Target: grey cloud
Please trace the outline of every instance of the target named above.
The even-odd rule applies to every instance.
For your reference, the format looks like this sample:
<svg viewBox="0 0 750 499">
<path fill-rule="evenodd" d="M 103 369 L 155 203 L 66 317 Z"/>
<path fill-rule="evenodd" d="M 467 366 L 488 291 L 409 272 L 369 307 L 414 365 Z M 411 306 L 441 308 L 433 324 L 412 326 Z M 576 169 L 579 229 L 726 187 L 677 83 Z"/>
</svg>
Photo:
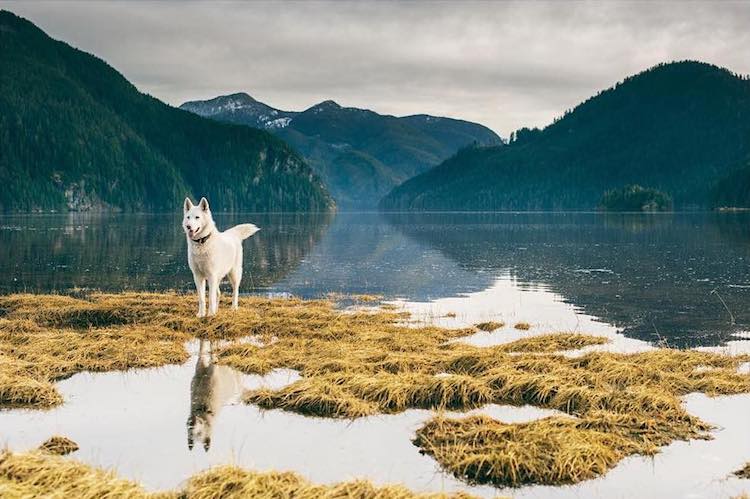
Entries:
<svg viewBox="0 0 750 499">
<path fill-rule="evenodd" d="M 35 2 L 5 2 L 0 5 L 30 19 L 54 36 L 104 58 L 143 90 L 172 104 L 241 90 L 282 109 L 302 109 L 324 99 L 392 114 L 426 113 L 464 118 L 486 124 L 503 135 L 522 126 L 542 126 L 587 97 L 629 75 L 661 62 L 689 58 L 715 63 L 741 73 L 750 73 L 749 2 L 435 2 L 334 2 L 330 3 L 192 2 Z"/>
</svg>

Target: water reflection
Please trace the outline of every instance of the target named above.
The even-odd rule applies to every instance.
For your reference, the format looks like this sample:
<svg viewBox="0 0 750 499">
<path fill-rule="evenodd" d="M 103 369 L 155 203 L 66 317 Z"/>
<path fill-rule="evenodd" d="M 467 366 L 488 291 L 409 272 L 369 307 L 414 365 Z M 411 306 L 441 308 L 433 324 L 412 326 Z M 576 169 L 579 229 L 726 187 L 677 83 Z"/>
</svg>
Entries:
<svg viewBox="0 0 750 499">
<path fill-rule="evenodd" d="M 224 406 L 238 400 L 243 390 L 241 373 L 227 366 L 217 364 L 213 349 L 213 343 L 206 340 L 200 340 L 195 370 L 190 387 L 190 414 L 187 421 L 187 435 L 188 449 L 192 450 L 196 440 L 201 443 L 206 452 L 210 449 L 212 434 L 215 420 Z"/>
<path fill-rule="evenodd" d="M 435 249 L 467 271 L 494 275 L 504 272 L 521 283 L 542 284 L 588 314 L 623 329 L 626 335 L 653 342 L 663 340 L 677 346 L 722 344 L 732 338 L 732 334 L 750 326 L 750 311 L 746 306 L 750 288 L 750 217 L 746 214 L 675 214 L 641 215 L 491 213 L 485 214 L 396 214 L 388 216 L 388 221 L 420 245 Z"/>
<path fill-rule="evenodd" d="M 675 346 L 719 345 L 729 340 L 734 332 L 750 329 L 750 309 L 746 306 L 750 289 L 750 213 L 633 215 L 584 213 L 432 213 L 410 214 L 343 213 L 270 215 L 216 214 L 221 228 L 250 220 L 264 229 L 246 243 L 245 278 L 241 292 L 287 293 L 316 298 L 329 292 L 374 294 L 414 301 L 428 301 L 488 290 L 500 279 L 512 280 L 520 289 L 547 289 L 585 314 L 622 329 L 627 336 L 653 342 L 665 340 Z M 68 291 L 74 288 L 159 290 L 170 289 L 192 291 L 192 279 L 186 263 L 184 237 L 179 228 L 179 215 L 61 215 L 0 218 L 0 292 L 29 291 L 33 292 Z"/>
<path fill-rule="evenodd" d="M 180 227 L 181 214 L 172 215 L 126 214 L 117 215 L 97 214 L 0 216 L 0 293 L 67 291 L 78 288 L 119 291 L 126 290 L 162 290 L 167 289 L 188 290 L 192 289 L 192 279 L 187 267 L 185 238 Z M 256 236 L 245 242 L 245 279 L 242 290 L 259 289 L 270 286 L 293 270 L 322 236 L 331 221 L 333 214 L 227 214 L 218 213 L 214 216 L 219 227 L 224 228 L 250 220 L 263 229 Z"/>
</svg>

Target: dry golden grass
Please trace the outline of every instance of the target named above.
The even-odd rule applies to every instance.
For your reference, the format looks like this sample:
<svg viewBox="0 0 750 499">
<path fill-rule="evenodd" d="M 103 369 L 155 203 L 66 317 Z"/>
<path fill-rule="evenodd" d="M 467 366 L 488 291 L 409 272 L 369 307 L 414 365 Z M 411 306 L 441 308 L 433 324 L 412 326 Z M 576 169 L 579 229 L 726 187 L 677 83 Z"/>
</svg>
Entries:
<svg viewBox="0 0 750 499">
<path fill-rule="evenodd" d="M 749 462 L 741 469 L 736 471 L 735 474 L 737 476 L 744 479 L 750 479 L 750 462 Z"/>
<path fill-rule="evenodd" d="M 190 479 L 185 490 L 185 497 L 192 499 L 217 499 L 221 498 L 234 499 L 253 497 L 270 498 L 321 499 L 445 499 L 450 498 L 467 499 L 472 496 L 460 493 L 451 495 L 438 493 L 430 494 L 416 494 L 401 486 L 390 486 L 376 487 L 369 482 L 360 480 L 327 485 L 315 485 L 293 473 L 266 472 L 262 473 L 249 471 L 231 466 L 221 466 L 197 475 Z"/>
<path fill-rule="evenodd" d="M 524 338 L 504 345 L 501 349 L 506 352 L 520 353 L 529 352 L 551 353 L 563 351 L 580 349 L 589 346 L 607 344 L 609 340 L 605 338 L 574 333 L 558 333 Z"/>
<path fill-rule="evenodd" d="M 155 498 L 159 496 L 148 494 L 139 484 L 118 478 L 114 473 L 90 467 L 76 461 L 42 452 L 32 452 L 21 454 L 16 454 L 5 451 L 0 453 L 0 497 L 7 499 L 22 499 L 38 497 L 90 499 L 109 498 Z"/>
<path fill-rule="evenodd" d="M 506 325 L 502 322 L 488 321 L 486 322 L 479 323 L 475 325 L 476 328 L 483 331 L 490 332 L 500 328 Z"/>
<path fill-rule="evenodd" d="M 235 313 L 227 311 L 210 320 L 196 319 L 194 298 L 178 294 L 125 293 L 121 294 L 93 294 L 85 300 L 59 295 L 13 295 L 0 297 L 0 308 L 3 312 L 0 322 L 0 407 L 52 407 L 63 401 L 53 383 L 81 371 L 99 372 L 161 366 L 167 364 L 184 362 L 189 356 L 183 344 L 192 337 L 211 339 L 244 337 L 250 335 L 270 338 L 275 327 L 282 321 L 292 331 L 301 331 L 307 322 L 314 325 L 319 317 L 318 309 L 330 310 L 329 302 L 303 302 L 299 300 L 248 298 L 243 300 L 243 309 Z"/>
<path fill-rule="evenodd" d="M 74 441 L 66 437 L 57 435 L 51 437 L 39 446 L 38 450 L 52 454 L 59 455 L 66 455 L 79 450 L 78 444 Z"/>
<path fill-rule="evenodd" d="M 293 473 L 267 472 L 253 472 L 230 466 L 217 467 L 191 477 L 182 490 L 149 493 L 136 483 L 119 478 L 114 473 L 102 470 L 68 459 L 40 452 L 17 454 L 6 452 L 0 453 L 0 497 L 7 499 L 26 499 L 34 497 L 74 498 L 79 499 L 120 498 L 149 499 L 227 499 L 251 497 L 257 498 L 334 499 L 462 499 L 471 497 L 464 494 L 416 494 L 403 487 L 397 486 L 377 487 L 366 481 L 353 481 L 330 485 L 314 485 Z"/>
<path fill-rule="evenodd" d="M 674 439 L 695 438 L 707 438 L 708 426 L 688 417 L 668 422 L 654 420 L 645 422 L 641 419 L 607 411 L 597 411 L 579 418 L 567 417 L 550 417 L 528 423 L 508 424 L 480 415 L 461 419 L 435 418 L 418 430 L 415 442 L 457 476 L 472 482 L 515 486 L 527 483 L 561 484 L 574 483 L 602 475 L 626 456 L 633 454 L 651 455 L 657 453 L 660 446 L 668 444 Z"/>
<path fill-rule="evenodd" d="M 133 295 L 124 295 L 120 304 L 116 298 L 104 295 L 90 302 L 63 296 L 13 295 L 0 298 L 0 307 L 6 311 L 0 322 L 0 406 L 50 407 L 63 402 L 52 382 L 82 371 L 106 371 L 159 366 L 170 363 L 184 362 L 188 356 L 183 343 L 191 336 L 166 325 L 160 325 L 158 311 Z M 164 308 L 168 307 L 167 300 L 162 299 Z"/>
<path fill-rule="evenodd" d="M 531 326 L 529 323 L 525 322 L 519 322 L 514 325 L 514 326 L 515 329 L 520 330 L 528 330 L 532 327 Z"/>
<path fill-rule="evenodd" d="M 250 374 L 265 374 L 278 367 L 298 370 L 303 378 L 278 390 L 261 389 L 246 392 L 245 401 L 264 407 L 325 417 L 350 418 L 417 408 L 466 410 L 490 403 L 534 406 L 556 409 L 572 415 L 507 426 L 482 416 L 456 420 L 438 416 L 419 430 L 416 443 L 456 476 L 475 481 L 516 485 L 527 483 L 572 483 L 604 473 L 626 455 L 656 453 L 660 447 L 676 439 L 708 438 L 709 426 L 686 413 L 678 397 L 695 391 L 713 395 L 750 392 L 750 375 L 736 372 L 750 357 L 665 349 L 633 354 L 590 352 L 572 359 L 557 352 L 604 343 L 606 339 L 571 333 L 549 334 L 482 349 L 454 340 L 477 331 L 473 328 L 456 330 L 434 327 L 411 328 L 404 325 L 404 314 L 389 310 L 341 311 L 329 300 L 243 298 L 238 312 L 223 308 L 216 318 L 195 319 L 195 298 L 190 296 L 140 293 L 111 295 L 95 294 L 84 300 L 65 297 L 22 295 L 0 297 L 0 308 L 5 312 L 0 324 L 0 405 L 50 406 L 61 401 L 51 382 L 82 370 L 113 370 L 181 362 L 187 357 L 183 342 L 190 337 L 236 340 L 252 335 L 264 347 L 235 340 L 217 350 L 219 361 Z"/>
<path fill-rule="evenodd" d="M 368 303 L 373 303 L 382 300 L 382 295 L 362 294 L 355 294 L 350 297 L 357 302 Z"/>
</svg>

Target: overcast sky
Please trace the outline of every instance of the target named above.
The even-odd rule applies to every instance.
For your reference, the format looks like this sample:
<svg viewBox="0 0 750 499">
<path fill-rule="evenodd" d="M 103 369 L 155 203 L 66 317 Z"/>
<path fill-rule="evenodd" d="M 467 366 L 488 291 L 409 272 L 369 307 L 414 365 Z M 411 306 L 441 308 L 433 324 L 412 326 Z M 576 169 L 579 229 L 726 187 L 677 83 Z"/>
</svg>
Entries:
<svg viewBox="0 0 750 499">
<path fill-rule="evenodd" d="M 103 58 L 141 89 L 173 105 L 242 90 L 278 109 L 301 110 L 328 98 L 342 105 L 369 108 L 381 113 L 400 115 L 423 113 L 469 119 L 489 126 L 504 137 L 521 126 L 542 126 L 590 95 L 656 63 L 689 58 L 725 66 L 738 73 L 750 73 L 750 2 L 587 2 L 503 2 L 305 3 L 134 1 L 124 2 L 0 1 L 0 6 L 30 19 L 50 35 Z"/>
</svg>

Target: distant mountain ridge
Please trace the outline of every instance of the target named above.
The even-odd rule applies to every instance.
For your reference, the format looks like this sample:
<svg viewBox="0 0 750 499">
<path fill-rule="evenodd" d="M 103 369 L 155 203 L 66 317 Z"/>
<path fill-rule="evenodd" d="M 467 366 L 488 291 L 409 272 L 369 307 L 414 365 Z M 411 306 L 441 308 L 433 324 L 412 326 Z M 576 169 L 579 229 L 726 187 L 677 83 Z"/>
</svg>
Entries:
<svg viewBox="0 0 750 499">
<path fill-rule="evenodd" d="M 207 100 L 185 102 L 180 108 L 216 120 L 265 129 L 286 141 L 302 154 L 321 176 L 339 205 L 350 208 L 374 208 L 380 198 L 401 182 L 438 164 L 462 148 L 474 144 L 499 146 L 503 143 L 499 136 L 484 126 L 461 120 L 423 115 L 400 117 L 379 114 L 369 110 L 341 106 L 332 100 L 326 100 L 303 111 L 286 111 L 277 109 L 256 100 L 246 93 L 236 93 Z"/>
<path fill-rule="evenodd" d="M 139 91 L 119 73 L 100 59 L 49 37 L 32 23 L 7 11 L 0 11 L 0 186 L 0 211 L 26 211 L 73 210 L 178 211 L 185 196 L 207 196 L 216 211 L 325 211 L 333 208 L 333 202 L 320 180 L 300 156 L 281 140 L 264 131 L 212 121 L 172 107 Z"/>
<path fill-rule="evenodd" d="M 204 101 L 192 101 L 182 104 L 180 108 L 208 118 L 219 118 L 223 120 L 265 129 L 282 128 L 288 125 L 289 121 L 299 113 L 278 110 L 256 100 L 246 93 L 236 93 Z M 230 119 L 232 115 L 236 119 Z"/>
<path fill-rule="evenodd" d="M 737 198 L 749 201 L 750 176 L 737 171 L 750 159 L 750 80 L 720 67 L 696 61 L 684 61 L 659 65 L 629 78 L 587 100 L 542 130 L 522 129 L 515 133 L 507 146 L 467 149 L 434 168 L 399 185 L 381 201 L 381 208 L 391 210 L 593 210 L 605 191 L 635 184 L 661 191 L 672 197 L 676 209 L 712 207 L 718 199 L 726 204 Z M 745 184 L 729 199 L 717 193 L 730 177 Z"/>
</svg>

